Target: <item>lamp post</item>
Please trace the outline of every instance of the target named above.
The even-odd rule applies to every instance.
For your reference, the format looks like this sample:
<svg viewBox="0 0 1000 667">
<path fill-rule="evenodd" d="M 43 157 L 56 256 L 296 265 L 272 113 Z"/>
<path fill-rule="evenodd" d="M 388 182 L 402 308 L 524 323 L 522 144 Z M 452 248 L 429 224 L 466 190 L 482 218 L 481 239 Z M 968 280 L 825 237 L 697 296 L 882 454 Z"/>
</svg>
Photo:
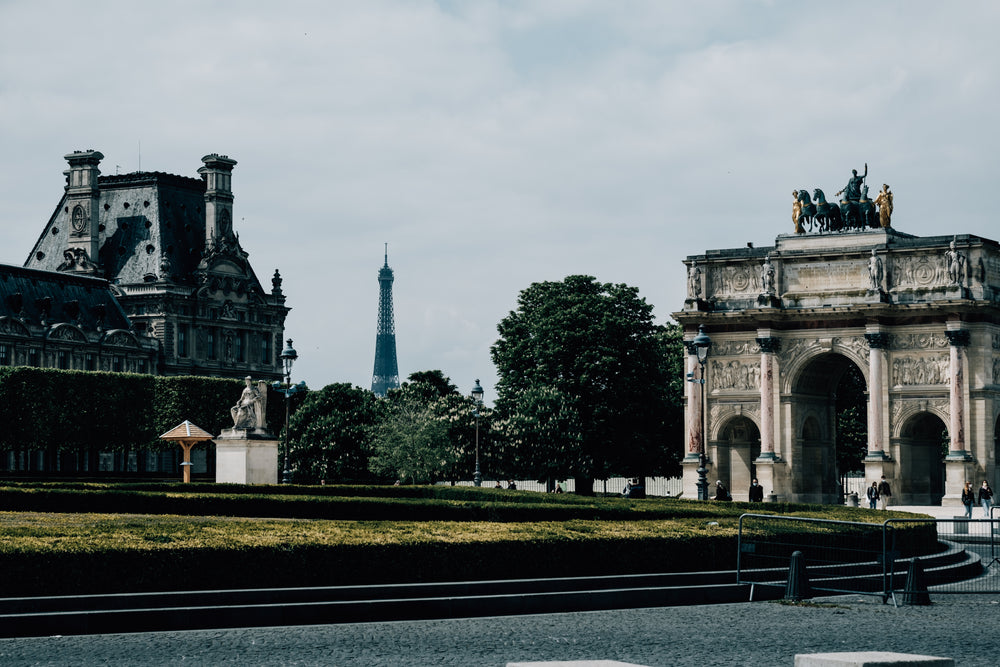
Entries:
<svg viewBox="0 0 1000 667">
<path fill-rule="evenodd" d="M 699 333 L 691 343 L 695 349 L 701 372 L 698 382 L 701 386 L 702 402 L 702 430 L 700 446 L 698 476 L 696 484 L 698 489 L 698 500 L 708 500 L 708 493 L 706 443 L 708 434 L 707 427 L 707 401 L 706 366 L 707 360 L 711 346 L 711 340 L 704 329 L 704 325 L 699 325 Z"/>
<path fill-rule="evenodd" d="M 291 482 L 291 473 L 289 467 L 289 413 L 290 395 L 298 390 L 299 387 L 292 388 L 290 381 L 292 366 L 297 357 L 297 353 L 292 346 L 292 339 L 288 339 L 287 344 L 280 354 L 284 373 L 284 389 L 277 389 L 285 395 L 286 414 L 285 419 L 284 456 L 283 469 L 281 483 L 288 484 Z"/>
<path fill-rule="evenodd" d="M 479 451 L 479 423 L 480 409 L 483 401 L 484 391 L 480 384 L 479 378 L 475 380 L 475 385 L 469 394 L 475 403 L 473 414 L 475 418 L 475 470 L 473 480 L 475 486 L 480 488 L 482 481 L 482 477 L 480 468 Z"/>
</svg>

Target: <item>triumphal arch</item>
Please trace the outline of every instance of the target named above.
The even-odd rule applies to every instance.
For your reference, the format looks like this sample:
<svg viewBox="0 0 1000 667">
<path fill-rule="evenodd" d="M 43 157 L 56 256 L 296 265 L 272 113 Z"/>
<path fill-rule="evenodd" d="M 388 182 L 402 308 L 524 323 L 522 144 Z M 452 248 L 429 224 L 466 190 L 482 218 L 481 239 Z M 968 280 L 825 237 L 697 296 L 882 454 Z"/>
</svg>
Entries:
<svg viewBox="0 0 1000 667">
<path fill-rule="evenodd" d="M 835 452 L 837 392 L 846 373 L 861 378 L 867 410 L 867 451 L 863 463 L 868 484 L 884 475 L 893 489 L 892 504 L 959 504 L 962 486 L 968 479 L 976 489 L 986 479 L 997 489 L 998 434 L 1000 413 L 1000 244 L 969 234 L 917 237 L 892 228 L 892 194 L 886 185 L 874 201 L 869 199 L 863 176 L 854 173 L 839 204 L 828 204 L 822 190 L 793 192 L 793 232 L 777 236 L 774 247 L 711 250 L 686 258 L 688 294 L 683 310 L 673 315 L 682 324 L 688 349 L 687 361 L 684 496 L 697 497 L 698 468 L 703 459 L 711 486 L 721 479 L 737 500 L 746 500 L 752 476 L 764 486 L 765 499 L 828 503 L 841 501 Z M 699 362 L 693 342 L 702 326 L 712 342 L 703 364 Z"/>
</svg>

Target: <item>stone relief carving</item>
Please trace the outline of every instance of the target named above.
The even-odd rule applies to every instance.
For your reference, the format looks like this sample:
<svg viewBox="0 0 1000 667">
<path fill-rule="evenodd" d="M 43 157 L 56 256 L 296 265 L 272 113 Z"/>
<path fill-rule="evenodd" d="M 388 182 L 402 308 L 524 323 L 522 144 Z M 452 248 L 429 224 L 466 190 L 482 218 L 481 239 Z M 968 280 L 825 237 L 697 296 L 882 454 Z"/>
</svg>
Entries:
<svg viewBox="0 0 1000 667">
<path fill-rule="evenodd" d="M 760 346 L 753 340 L 733 340 L 729 341 L 723 341 L 713 344 L 712 354 L 719 356 L 732 356 L 753 354 L 754 355 L 761 354 Z"/>
<path fill-rule="evenodd" d="M 710 429 L 714 437 L 717 437 L 719 429 L 730 419 L 737 416 L 745 416 L 755 422 L 759 422 L 760 405 L 758 401 L 754 403 L 714 403 L 710 406 L 709 415 L 711 424 Z"/>
<path fill-rule="evenodd" d="M 917 399 L 905 400 L 897 397 L 892 402 L 892 409 L 890 417 L 890 432 L 897 434 L 904 421 L 914 414 L 921 412 L 934 411 L 940 414 L 949 415 L 950 403 L 948 398 L 930 399 Z"/>
<path fill-rule="evenodd" d="M 891 345 L 893 349 L 907 350 L 908 349 L 947 349 L 949 342 L 943 333 L 920 333 L 912 334 L 902 334 L 892 335 L 891 340 Z"/>
<path fill-rule="evenodd" d="M 899 357 L 894 359 L 892 368 L 893 376 L 893 384 L 898 386 L 919 385 L 934 385 L 947 383 L 949 379 L 950 361 L 949 356 L 941 355 L 932 357 Z"/>
<path fill-rule="evenodd" d="M 760 291 L 760 283 L 757 268 L 748 262 L 746 263 L 715 267 L 709 273 L 711 294 L 716 295 L 757 295 Z"/>
<path fill-rule="evenodd" d="M 933 285 L 945 283 L 948 276 L 945 257 L 941 256 L 920 255 L 916 256 L 893 257 L 892 264 L 893 268 L 891 275 L 895 287 L 912 288 L 929 287 Z"/>
<path fill-rule="evenodd" d="M 760 362 L 744 363 L 736 360 L 728 361 L 713 360 L 711 371 L 711 385 L 712 389 L 726 390 L 731 389 L 748 391 L 760 389 Z"/>
<path fill-rule="evenodd" d="M 863 336 L 855 336 L 853 337 L 833 337 L 832 342 L 834 347 L 841 347 L 846 348 L 861 358 L 867 359 L 868 355 L 868 345 Z"/>
</svg>

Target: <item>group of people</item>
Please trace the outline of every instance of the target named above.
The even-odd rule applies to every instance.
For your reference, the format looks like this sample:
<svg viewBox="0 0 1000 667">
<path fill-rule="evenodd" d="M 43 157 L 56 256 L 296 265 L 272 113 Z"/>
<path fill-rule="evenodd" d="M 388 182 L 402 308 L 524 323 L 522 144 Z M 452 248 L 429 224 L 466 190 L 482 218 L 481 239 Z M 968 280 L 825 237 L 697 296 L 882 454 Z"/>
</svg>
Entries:
<svg viewBox="0 0 1000 667">
<path fill-rule="evenodd" d="M 757 479 L 753 477 L 748 493 L 748 502 L 763 502 L 763 487 L 759 484 Z M 717 501 L 732 501 L 733 499 L 727 488 L 720 479 L 716 481 L 716 494 L 713 499 Z"/>
<path fill-rule="evenodd" d="M 870 509 L 876 509 L 877 504 L 881 510 L 887 510 L 888 501 L 892 494 L 890 485 L 883 474 L 879 482 L 872 482 L 871 486 L 867 489 L 867 497 Z"/>
<path fill-rule="evenodd" d="M 992 505 L 993 493 L 991 487 L 985 479 L 978 491 L 978 497 L 970 482 L 967 481 L 962 491 L 961 499 L 965 509 L 965 514 L 966 518 L 971 519 L 973 506 L 978 503 L 983 508 L 983 518 L 990 518 L 990 509 Z"/>
</svg>

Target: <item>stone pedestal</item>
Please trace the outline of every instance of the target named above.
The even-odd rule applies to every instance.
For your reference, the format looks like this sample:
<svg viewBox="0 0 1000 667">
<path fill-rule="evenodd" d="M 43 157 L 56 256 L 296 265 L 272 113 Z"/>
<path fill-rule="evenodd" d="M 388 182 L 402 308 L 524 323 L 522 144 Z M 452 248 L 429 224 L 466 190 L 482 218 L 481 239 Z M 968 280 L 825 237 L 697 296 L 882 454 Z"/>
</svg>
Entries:
<svg viewBox="0 0 1000 667">
<path fill-rule="evenodd" d="M 777 502 L 780 496 L 775 486 L 776 482 L 775 465 L 778 461 L 772 452 L 768 456 L 762 455 L 755 460 L 756 476 L 760 485 L 764 491 L 764 497 L 766 502 Z"/>
<path fill-rule="evenodd" d="M 216 445 L 216 483 L 259 484 L 278 484 L 278 463 L 279 441 L 270 434 L 260 429 L 226 429 L 214 441 Z"/>
<path fill-rule="evenodd" d="M 973 489 L 977 491 L 976 478 L 976 462 L 964 452 L 952 452 L 945 458 L 945 488 L 941 503 L 942 507 L 963 507 L 961 500 L 961 494 L 966 481 L 973 481 Z"/>
</svg>

